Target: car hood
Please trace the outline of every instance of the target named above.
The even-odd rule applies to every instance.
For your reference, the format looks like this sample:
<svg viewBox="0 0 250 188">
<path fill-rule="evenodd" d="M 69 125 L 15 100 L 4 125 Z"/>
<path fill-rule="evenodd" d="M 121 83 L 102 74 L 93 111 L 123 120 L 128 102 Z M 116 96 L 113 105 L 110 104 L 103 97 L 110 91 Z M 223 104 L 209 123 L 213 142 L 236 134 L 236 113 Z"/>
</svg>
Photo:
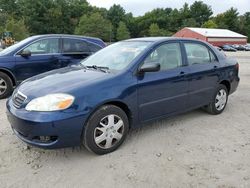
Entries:
<svg viewBox="0 0 250 188">
<path fill-rule="evenodd" d="M 24 81 L 17 89 L 17 90 L 21 92 L 30 98 L 33 98 L 53 93 L 67 93 L 72 94 L 77 93 L 78 90 L 89 85 L 110 77 L 114 75 L 111 73 L 107 73 L 96 70 L 86 69 L 80 66 L 72 66 L 52 71 L 33 77 Z"/>
</svg>

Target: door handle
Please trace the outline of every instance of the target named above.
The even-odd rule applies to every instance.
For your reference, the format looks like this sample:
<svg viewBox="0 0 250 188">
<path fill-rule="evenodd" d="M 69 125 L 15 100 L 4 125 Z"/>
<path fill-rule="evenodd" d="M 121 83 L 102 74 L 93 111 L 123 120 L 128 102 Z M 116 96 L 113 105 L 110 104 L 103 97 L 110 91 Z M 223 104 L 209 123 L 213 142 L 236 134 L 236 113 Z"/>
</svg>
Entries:
<svg viewBox="0 0 250 188">
<path fill-rule="evenodd" d="M 185 73 L 186 72 L 182 71 L 181 70 L 180 75 L 184 75 Z"/>
<path fill-rule="evenodd" d="M 182 70 L 179 74 L 180 78 L 181 77 L 185 76 L 185 72 L 183 71 Z"/>
<path fill-rule="evenodd" d="M 215 65 L 213 67 L 213 71 L 216 71 L 218 67 L 219 66 Z"/>
</svg>

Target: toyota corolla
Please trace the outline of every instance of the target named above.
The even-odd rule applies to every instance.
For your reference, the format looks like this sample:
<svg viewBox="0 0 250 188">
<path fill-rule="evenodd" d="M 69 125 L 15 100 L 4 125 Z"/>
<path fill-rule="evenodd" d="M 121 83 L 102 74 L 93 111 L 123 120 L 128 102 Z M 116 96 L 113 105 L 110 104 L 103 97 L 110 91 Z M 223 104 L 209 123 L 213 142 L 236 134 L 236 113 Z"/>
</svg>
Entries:
<svg viewBox="0 0 250 188">
<path fill-rule="evenodd" d="M 228 96 L 236 90 L 239 82 L 239 66 L 237 62 L 226 57 L 212 46 L 207 43 L 195 40 L 179 38 L 160 38 L 146 38 L 132 39 L 116 43 L 105 48 L 81 62 L 81 64 L 52 71 L 30 78 L 18 86 L 7 102 L 7 115 L 14 133 L 23 141 L 34 146 L 51 149 L 82 145 L 96 154 L 104 154 L 116 150 L 123 142 L 129 130 L 140 126 L 147 122 L 189 111 L 198 108 L 202 108 L 214 115 L 222 113 L 226 106 L 228 100 Z"/>
</svg>

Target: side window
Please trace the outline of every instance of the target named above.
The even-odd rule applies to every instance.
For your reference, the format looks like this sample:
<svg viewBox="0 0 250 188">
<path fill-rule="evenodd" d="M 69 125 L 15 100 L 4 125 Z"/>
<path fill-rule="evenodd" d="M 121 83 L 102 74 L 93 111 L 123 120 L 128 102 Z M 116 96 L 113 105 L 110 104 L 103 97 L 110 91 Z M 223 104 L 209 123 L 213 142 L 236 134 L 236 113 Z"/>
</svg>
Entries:
<svg viewBox="0 0 250 188">
<path fill-rule="evenodd" d="M 210 63 L 212 58 L 212 60 L 214 59 L 216 60 L 215 56 L 208 50 L 208 48 L 203 45 L 194 43 L 185 43 L 184 45 L 186 50 L 187 56 L 188 61 L 189 65 L 197 64 Z"/>
<path fill-rule="evenodd" d="M 181 51 L 179 43 L 168 43 L 170 44 L 166 44 L 162 45 L 154 50 L 146 59 L 144 62 L 145 63 L 156 62 L 160 64 L 161 68 L 160 70 L 166 70 L 171 69 L 182 66 L 182 60 Z"/>
<path fill-rule="evenodd" d="M 89 43 L 89 47 L 91 52 L 96 52 L 100 50 L 101 49 L 103 49 L 101 47 L 95 44 L 91 43 Z"/>
<path fill-rule="evenodd" d="M 63 39 L 63 52 L 70 53 L 79 53 L 90 52 L 88 47 L 88 43 L 82 40 L 74 39 L 69 39 L 65 38 L 67 39 Z"/>
<path fill-rule="evenodd" d="M 51 39 L 46 39 L 40 40 L 30 45 L 23 50 L 28 50 L 32 53 L 30 54 L 44 54 L 59 53 L 59 39 L 53 38 L 49 38 Z"/>
</svg>

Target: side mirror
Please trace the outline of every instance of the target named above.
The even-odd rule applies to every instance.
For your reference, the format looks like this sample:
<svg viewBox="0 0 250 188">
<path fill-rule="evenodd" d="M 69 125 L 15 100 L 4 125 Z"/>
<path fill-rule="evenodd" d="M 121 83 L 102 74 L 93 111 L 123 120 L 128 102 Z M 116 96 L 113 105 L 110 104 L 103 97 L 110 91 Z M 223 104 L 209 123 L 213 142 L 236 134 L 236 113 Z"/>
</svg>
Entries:
<svg viewBox="0 0 250 188">
<path fill-rule="evenodd" d="M 27 50 L 24 50 L 18 54 L 21 55 L 23 57 L 27 57 L 31 56 L 31 51 Z"/>
<path fill-rule="evenodd" d="M 156 72 L 160 70 L 160 64 L 159 63 L 151 62 L 153 63 L 148 63 L 141 65 L 143 66 L 139 69 L 139 73 L 152 72 Z"/>
</svg>

